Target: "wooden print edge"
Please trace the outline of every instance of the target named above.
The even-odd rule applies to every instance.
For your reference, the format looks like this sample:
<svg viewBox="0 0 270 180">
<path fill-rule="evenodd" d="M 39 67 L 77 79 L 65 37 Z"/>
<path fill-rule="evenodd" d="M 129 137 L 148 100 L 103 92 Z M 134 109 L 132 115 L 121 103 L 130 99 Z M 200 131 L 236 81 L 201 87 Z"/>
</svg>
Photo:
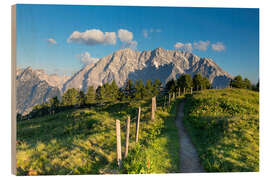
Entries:
<svg viewBox="0 0 270 180">
<path fill-rule="evenodd" d="M 11 95 L 11 173 L 14 175 L 16 175 L 16 5 L 12 5 L 11 8 L 11 92 L 12 90 Z"/>
</svg>

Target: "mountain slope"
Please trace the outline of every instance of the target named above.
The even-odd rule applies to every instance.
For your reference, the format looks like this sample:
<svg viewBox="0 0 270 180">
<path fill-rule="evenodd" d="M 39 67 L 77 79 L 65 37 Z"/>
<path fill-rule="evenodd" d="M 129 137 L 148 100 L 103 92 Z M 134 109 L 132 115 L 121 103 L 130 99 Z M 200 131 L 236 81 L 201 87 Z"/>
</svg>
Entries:
<svg viewBox="0 0 270 180">
<path fill-rule="evenodd" d="M 160 48 L 158 48 L 152 51 L 146 51 L 140 52 L 129 49 L 124 49 L 117 51 L 112 54 L 100 59 L 97 63 L 87 65 L 71 77 L 65 76 L 59 76 L 55 74 L 49 75 L 40 69 L 34 70 L 30 67 L 23 69 L 17 69 L 17 77 L 16 81 L 17 85 L 17 112 L 24 114 L 30 111 L 33 105 L 43 103 L 53 96 L 59 96 L 68 89 L 73 88 L 80 89 L 86 92 L 89 86 L 92 85 L 96 88 L 100 85 L 115 80 L 118 86 L 123 86 L 128 79 L 135 81 L 141 79 L 144 83 L 149 79 L 153 80 L 160 79 L 163 85 L 169 80 L 173 78 L 175 79 L 182 74 L 188 73 L 193 76 L 195 74 L 199 73 L 208 78 L 214 87 L 225 88 L 232 77 L 220 68 L 212 59 L 206 58 L 201 58 L 191 53 L 183 52 L 176 50 L 167 50 Z"/>
<path fill-rule="evenodd" d="M 78 88 L 86 91 L 89 85 L 96 87 L 105 83 L 115 81 L 119 86 L 123 86 L 128 79 L 135 81 L 141 79 L 145 82 L 146 80 L 150 79 L 154 80 L 159 78 L 164 85 L 169 80 L 173 78 L 177 78 L 179 75 L 187 73 L 191 75 L 198 73 L 200 73 L 208 78 L 213 85 L 213 87 L 218 87 L 223 88 L 227 86 L 231 78 L 231 76 L 220 68 L 214 61 L 208 58 L 201 58 L 191 53 L 183 52 L 176 50 L 167 50 L 160 48 L 158 48 L 152 51 L 146 51 L 140 52 L 129 49 L 124 49 L 117 51 L 112 54 L 100 59 L 96 64 L 85 67 L 64 84 L 63 91 L 67 90 L 70 87 Z"/>
<path fill-rule="evenodd" d="M 61 92 L 57 86 L 53 86 L 49 84 L 46 80 L 43 79 L 46 77 L 40 78 L 41 77 L 39 76 L 43 74 L 38 70 L 34 70 L 30 67 L 29 67 L 25 69 L 18 69 L 17 71 L 16 84 L 16 109 L 17 113 L 24 114 L 26 114 L 31 111 L 32 107 L 37 104 L 40 104 L 55 96 L 61 97 L 60 96 Z"/>
</svg>

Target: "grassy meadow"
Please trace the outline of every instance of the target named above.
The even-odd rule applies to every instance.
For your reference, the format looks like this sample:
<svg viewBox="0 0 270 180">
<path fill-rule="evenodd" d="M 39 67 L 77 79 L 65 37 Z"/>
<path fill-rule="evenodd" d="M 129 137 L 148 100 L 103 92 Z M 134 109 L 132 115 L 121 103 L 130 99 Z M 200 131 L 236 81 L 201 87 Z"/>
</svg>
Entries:
<svg viewBox="0 0 270 180">
<path fill-rule="evenodd" d="M 166 110 L 158 106 L 157 108 L 155 121 L 151 121 L 151 108 L 150 101 L 141 101 L 137 102 L 125 102 L 109 103 L 102 106 L 94 106 L 87 108 L 74 109 L 63 111 L 55 114 L 17 122 L 17 175 L 46 175 L 89 174 L 133 173 L 161 173 L 178 172 L 179 166 L 178 153 L 179 149 L 177 129 L 175 125 L 176 107 L 175 101 Z M 115 119 L 121 120 L 121 129 L 122 153 L 124 152 L 125 140 L 126 122 L 127 116 L 131 116 L 130 137 L 130 144 L 128 157 L 122 161 L 122 167 L 119 171 L 116 165 L 116 148 Z M 142 108 L 139 139 L 139 143 L 135 144 L 135 132 L 137 113 L 137 108 L 140 104 Z"/>
<path fill-rule="evenodd" d="M 191 96 L 186 97 L 184 124 L 199 154 L 201 162 L 207 172 L 253 172 L 259 171 L 259 93 L 250 90 L 240 89 L 224 89 L 220 90 L 206 90 L 195 93 Z"/>
</svg>

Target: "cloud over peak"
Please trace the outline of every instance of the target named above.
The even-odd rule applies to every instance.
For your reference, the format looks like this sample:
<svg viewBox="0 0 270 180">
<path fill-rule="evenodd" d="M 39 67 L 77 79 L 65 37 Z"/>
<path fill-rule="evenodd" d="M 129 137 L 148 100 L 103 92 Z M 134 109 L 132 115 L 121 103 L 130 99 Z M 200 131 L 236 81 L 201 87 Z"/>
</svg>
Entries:
<svg viewBox="0 0 270 180">
<path fill-rule="evenodd" d="M 84 32 L 74 31 L 67 40 L 68 43 L 74 42 L 89 45 L 105 44 L 109 44 L 113 45 L 116 44 L 116 36 L 115 32 L 102 32 L 101 30 L 97 29 L 89 29 L 91 30 L 87 30 Z"/>
<path fill-rule="evenodd" d="M 186 44 L 179 42 L 177 42 L 174 46 L 175 49 L 180 49 L 187 52 L 192 52 L 192 44 L 190 43 L 186 43 Z"/>
<path fill-rule="evenodd" d="M 100 59 L 96 58 L 90 56 L 92 55 L 88 52 L 84 52 L 84 53 L 77 55 L 77 56 L 84 65 L 86 65 L 91 63 L 95 63 Z"/>
<path fill-rule="evenodd" d="M 212 44 L 212 49 L 215 51 L 219 51 L 217 52 L 224 51 L 225 50 L 225 46 L 222 42 L 218 42 L 214 44 Z"/>
<path fill-rule="evenodd" d="M 136 49 L 138 43 L 136 42 L 138 41 L 134 41 L 133 38 L 133 33 L 125 29 L 119 29 L 118 32 L 118 37 L 122 43 L 121 48 L 127 48 Z"/>
<path fill-rule="evenodd" d="M 208 41 L 203 41 L 195 42 L 193 43 L 194 49 L 196 49 L 200 51 L 206 51 L 210 43 L 210 41 L 206 40 Z"/>
<path fill-rule="evenodd" d="M 181 49 L 183 51 L 192 52 L 193 49 L 200 51 L 206 51 L 210 45 L 210 41 L 209 40 L 205 41 L 201 41 L 201 40 L 192 44 L 193 43 L 185 43 L 179 42 L 175 43 L 174 48 L 177 49 Z M 211 44 L 212 50 L 217 51 L 224 51 L 225 49 L 225 47 L 223 43 L 222 42 L 218 42 L 214 44 Z"/>
</svg>

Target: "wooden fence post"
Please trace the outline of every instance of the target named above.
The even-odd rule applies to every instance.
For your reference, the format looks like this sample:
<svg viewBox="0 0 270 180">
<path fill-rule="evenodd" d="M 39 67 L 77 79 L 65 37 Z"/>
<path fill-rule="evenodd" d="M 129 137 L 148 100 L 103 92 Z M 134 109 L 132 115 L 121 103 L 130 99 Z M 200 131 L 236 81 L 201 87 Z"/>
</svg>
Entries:
<svg viewBox="0 0 270 180">
<path fill-rule="evenodd" d="M 156 102 L 156 97 L 155 95 L 152 99 L 152 104 L 154 104 L 154 110 L 156 110 L 156 105 L 157 107 Z"/>
<path fill-rule="evenodd" d="M 138 110 L 138 115 L 136 125 L 136 136 L 135 134 L 136 138 L 136 144 L 138 142 L 139 130 L 140 119 L 141 107 L 139 107 Z"/>
<path fill-rule="evenodd" d="M 191 95 L 193 92 L 193 90 L 191 86 Z"/>
<path fill-rule="evenodd" d="M 181 90 L 182 89 L 178 88 L 178 96 L 181 96 Z"/>
<path fill-rule="evenodd" d="M 124 157 L 126 158 L 128 154 L 129 140 L 130 125 L 130 116 L 128 116 L 126 124 L 126 139 L 125 148 L 125 152 Z"/>
<path fill-rule="evenodd" d="M 154 120 L 155 118 L 156 102 L 156 97 L 152 97 L 152 107 L 151 116 L 151 120 Z"/>
<path fill-rule="evenodd" d="M 165 96 L 164 101 L 164 102 L 163 109 L 164 109 L 166 105 L 166 101 L 167 99 L 165 94 L 164 98 Z"/>
<path fill-rule="evenodd" d="M 121 166 L 122 156 L 121 153 L 121 141 L 120 126 L 120 121 L 118 120 L 116 120 L 116 129 L 117 145 L 117 163 L 120 170 Z"/>
</svg>

